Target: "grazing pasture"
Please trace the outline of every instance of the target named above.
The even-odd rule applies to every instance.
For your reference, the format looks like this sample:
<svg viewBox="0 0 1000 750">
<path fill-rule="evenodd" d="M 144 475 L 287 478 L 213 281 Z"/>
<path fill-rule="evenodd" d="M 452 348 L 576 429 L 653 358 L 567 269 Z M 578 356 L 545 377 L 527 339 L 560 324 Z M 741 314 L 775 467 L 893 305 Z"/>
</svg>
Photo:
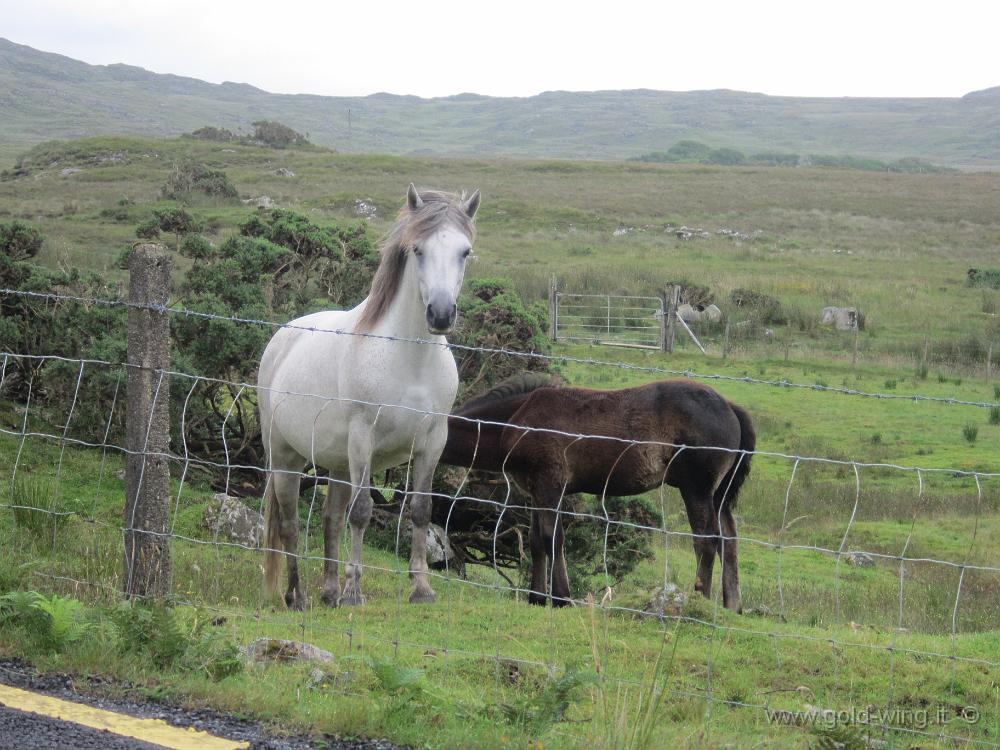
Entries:
<svg viewBox="0 0 1000 750">
<path fill-rule="evenodd" d="M 117 259 L 154 208 L 175 207 L 160 192 L 174 164 L 189 158 L 227 172 L 241 199 L 192 198 L 188 205 L 216 243 L 256 209 L 239 201 L 267 196 L 320 222 L 375 208 L 374 227 L 385 230 L 401 199 L 400 184 L 483 190 L 468 279 L 507 275 L 527 300 L 544 299 L 553 272 L 567 290 L 644 294 L 676 281 L 709 289 L 726 313 L 750 323 L 725 360 L 717 344 L 704 356 L 686 345 L 672 354 L 559 343 L 547 352 L 552 371 L 573 386 L 620 390 L 680 374 L 710 386 L 750 412 L 758 441 L 736 508 L 743 615 L 725 609 L 718 575 L 711 600 L 693 595 L 697 565 L 682 497 L 670 486 L 643 495 L 661 516 L 645 529 L 651 550 L 620 580 L 598 570 L 579 582 L 584 594 L 572 608 L 528 607 L 528 571 L 468 565 L 464 579 L 452 569 L 428 571 L 438 602 L 411 606 L 406 523 L 399 523 L 395 544 L 364 548 L 366 603 L 359 607 L 323 607 L 322 487 L 306 481 L 299 505 L 299 575 L 307 606 L 295 612 L 263 595 L 260 546 L 234 542 L 204 524 L 220 470 L 229 485 L 231 462 L 209 468 L 187 459 L 187 444 L 172 444 L 170 497 L 171 615 L 153 614 L 169 638 L 152 637 L 120 602 L 123 481 L 121 451 L 74 443 L 95 430 L 81 421 L 96 386 L 119 377 L 117 365 L 87 364 L 79 392 L 28 394 L 25 361 L 7 356 L 0 392 L 0 464 L 8 467 L 0 504 L 0 653 L 24 655 L 45 668 L 112 675 L 129 681 L 150 698 L 202 703 L 261 717 L 289 730 L 389 737 L 398 742 L 439 747 L 680 747 L 816 746 L 835 741 L 853 747 L 995 746 L 1000 740 L 1000 432 L 989 408 L 1000 396 L 985 364 L 991 343 L 997 358 L 996 290 L 966 285 L 968 267 L 991 268 L 1000 245 L 1000 177 L 989 173 L 904 175 L 817 169 L 718 168 L 637 164 L 408 159 L 172 141 L 97 139 L 39 148 L 31 173 L 0 182 L 0 219 L 30 219 L 45 235 L 40 263 L 91 269 L 126 282 Z M 235 651 L 260 637 L 304 640 L 332 653 L 330 663 L 245 664 Z M 757 322 L 729 302 L 735 290 L 752 290 L 779 303 L 784 323 Z M 867 319 L 857 337 L 817 325 L 824 305 L 854 305 Z M 183 369 L 168 377 L 174 394 L 209 385 Z M 205 423 L 224 434 L 243 388 Z M 681 240 L 667 225 L 710 228 L 709 237 Z M 579 512 L 613 525 L 599 500 L 584 500 Z M 195 259 L 177 257 L 179 276 Z M 735 228 L 752 240 L 714 233 Z M 259 496 L 240 503 L 260 511 Z M 456 490 L 456 503 L 477 503 Z M 336 557 L 349 558 L 343 538 Z"/>
</svg>

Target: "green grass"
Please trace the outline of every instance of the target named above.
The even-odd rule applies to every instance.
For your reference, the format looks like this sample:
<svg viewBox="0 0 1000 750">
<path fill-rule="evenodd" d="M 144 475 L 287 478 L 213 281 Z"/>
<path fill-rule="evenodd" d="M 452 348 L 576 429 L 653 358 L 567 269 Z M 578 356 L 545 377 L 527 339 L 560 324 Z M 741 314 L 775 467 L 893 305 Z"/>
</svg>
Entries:
<svg viewBox="0 0 1000 750">
<path fill-rule="evenodd" d="M 725 310 L 731 290 L 749 287 L 778 298 L 791 321 L 766 338 L 761 330 L 748 340 L 733 339 L 736 354 L 748 349 L 752 356 L 783 356 L 786 346 L 791 360 L 852 357 L 853 335 L 820 328 L 818 316 L 825 305 L 856 305 L 868 322 L 858 341 L 860 362 L 895 363 L 897 381 L 917 372 L 927 337 L 929 372 L 955 376 L 967 370 L 982 372 L 989 343 L 998 357 L 1000 331 L 995 317 L 983 312 L 985 291 L 964 285 L 967 268 L 989 266 L 1000 247 L 1000 229 L 994 209 L 1000 199 L 1000 176 L 989 173 L 903 175 L 815 169 L 735 168 L 621 163 L 530 162 L 347 155 L 321 151 L 283 151 L 193 141 L 99 138 L 40 147 L 36 162 L 41 168 L 29 177 L 0 183 L 0 218 L 25 218 L 38 224 L 47 238 L 40 262 L 92 270 L 122 279 L 116 259 L 134 238 L 134 227 L 160 205 L 160 189 L 174 163 L 190 158 L 227 172 L 244 198 L 266 195 L 317 220 L 352 218 L 355 198 L 377 205 L 376 230 L 383 231 L 401 203 L 406 184 L 484 191 L 476 252 L 468 271 L 472 277 L 509 276 L 526 299 L 544 299 L 553 273 L 566 291 L 654 293 L 679 278 L 708 287 Z M 209 238 L 218 242 L 251 212 L 243 203 L 202 200 L 190 208 L 210 226 Z M 662 230 L 669 223 L 761 233 L 756 240 L 737 242 L 721 236 L 685 242 Z M 101 214 L 123 197 L 135 202 L 123 223 Z M 722 328 L 700 332 L 714 352 L 720 351 Z M 277 166 L 292 168 L 294 178 L 274 176 Z M 636 228 L 626 236 L 611 236 L 619 225 Z M 67 176 L 59 173 L 68 164 L 83 171 Z M 122 161 L 100 162 L 111 155 Z"/>
<path fill-rule="evenodd" d="M 667 529 L 679 532 L 625 580 L 616 584 L 609 610 L 531 608 L 488 570 L 474 567 L 467 582 L 445 577 L 433 580 L 440 602 L 428 607 L 409 606 L 405 562 L 377 549 L 365 549 L 365 608 L 330 610 L 318 606 L 321 565 L 313 559 L 301 567 L 312 606 L 304 613 L 286 612 L 261 598 L 259 553 L 214 545 L 200 518 L 212 490 L 190 477 L 172 512 L 175 539 L 173 591 L 188 618 L 224 617 L 221 632 L 242 645 L 260 636 L 303 639 L 329 650 L 337 657 L 323 685 L 311 687 L 306 666 L 257 666 L 223 681 L 112 655 L 85 637 L 58 655 L 38 652 L 12 629 L 3 640 L 6 653 L 28 654 L 42 667 L 112 674 L 140 685 L 154 686 L 159 698 L 206 703 L 273 721 L 284 730 L 386 736 L 398 742 L 439 747 L 523 747 L 538 741 L 549 747 L 619 746 L 644 710 L 654 678 L 667 687 L 650 725 L 649 746 L 807 745 L 816 738 L 808 729 L 768 724 L 762 708 L 800 710 L 807 705 L 842 710 L 872 705 L 902 708 L 976 706 L 984 717 L 975 726 L 956 720 L 931 730 L 985 741 L 995 736 L 998 712 L 995 669 L 949 658 L 992 659 L 1000 652 L 1000 592 L 995 573 L 966 569 L 956 612 L 960 564 L 996 567 L 1000 561 L 1000 494 L 995 480 L 983 479 L 981 498 L 971 478 L 924 474 L 924 494 L 918 497 L 916 475 L 884 469 L 862 469 L 859 496 L 852 468 L 800 465 L 784 510 L 791 464 L 787 459 L 758 457 L 739 505 L 741 570 L 746 616 L 735 616 L 709 600 L 691 597 L 679 625 L 634 616 L 665 577 L 690 593 L 695 573 L 684 509 L 675 490 L 664 490 Z M 845 458 L 871 459 L 876 449 L 901 461 L 927 442 L 936 450 L 919 457 L 927 466 L 949 466 L 965 452 L 986 450 L 982 457 L 967 456 L 962 466 L 987 465 L 998 450 L 985 425 L 974 449 L 960 435 L 968 407 L 881 401 L 723 381 L 721 391 L 752 408 L 765 450 L 779 450 L 789 441 L 816 456 L 840 448 Z M 60 592 L 98 605 L 114 603 L 120 583 L 121 462 L 111 454 L 99 487 L 100 453 L 69 448 L 64 457 L 59 494 L 79 510 L 54 539 L 20 532 L 10 512 L 0 508 L 0 584 L 7 588 Z M 562 722 L 537 720 L 554 680 L 573 668 L 599 673 L 600 681 L 576 688 Z M 50 476 L 59 457 L 58 440 L 28 439 L 18 471 L 23 480 Z M 564 364 L 563 371 L 573 382 L 616 388 L 645 379 L 641 374 Z M 369 660 L 408 670 L 420 688 L 387 690 Z M 853 567 L 835 553 L 842 548 L 885 554 L 870 568 Z M 36 430 L 58 434 L 59 415 L 35 412 Z M 302 543 L 314 556 L 322 546 L 316 522 Z M 781 380 L 795 368 L 765 364 L 766 374 Z M 867 371 L 859 386 L 885 382 L 883 370 Z M 11 460 L 17 441 L 0 438 L 0 457 Z M 962 396 L 983 390 L 987 384 L 963 378 Z M 902 621 L 900 615 L 900 554 L 906 549 Z M 634 362 L 665 364 L 659 355 L 632 352 Z M 886 738 L 905 748 L 918 742 L 903 733 Z M 604 355 L 609 351 L 577 347 L 562 353 Z M 869 441 L 874 423 L 884 436 L 879 447 Z M 840 438 L 820 428 L 835 418 Z M 903 434 L 912 422 L 929 434 Z M 670 649 L 669 668 L 663 666 L 662 648 Z M 827 365 L 823 372 L 831 379 L 839 366 Z M 590 581 L 597 598 L 604 581 Z M 535 719 L 509 723 L 509 714 Z"/>
<path fill-rule="evenodd" d="M 995 660 L 1000 650 L 1000 590 L 995 573 L 968 568 L 1000 566 L 1000 481 L 960 473 L 998 471 L 1000 428 L 989 409 L 904 400 L 884 400 L 726 380 L 705 380 L 753 414 L 761 450 L 782 455 L 757 457 L 739 506 L 741 574 L 747 615 L 737 617 L 710 602 L 691 598 L 680 626 L 632 615 L 665 577 L 691 593 L 695 570 L 683 505 L 674 489 L 663 494 L 669 544 L 614 587 L 613 610 L 529 608 L 487 569 L 472 569 L 470 580 L 434 579 L 440 602 L 432 607 L 409 607 L 405 564 L 383 551 L 367 548 L 365 585 L 372 602 L 360 609 L 289 613 L 261 599 L 258 553 L 213 545 L 200 520 L 211 491 L 199 475 L 191 476 L 172 511 L 175 539 L 173 590 L 185 617 L 225 616 L 221 630 L 241 644 L 259 636 L 305 638 L 337 657 L 326 687 L 310 688 L 307 667 L 271 666 L 222 680 L 118 657 L 85 637 L 59 654 L 41 653 L 15 629 L 0 626 L 0 651 L 30 655 L 41 667 L 114 674 L 162 696 L 250 713 L 290 729 L 385 736 L 400 742 L 439 747 L 620 746 L 648 716 L 654 682 L 667 690 L 650 726 L 649 747 L 811 746 L 816 738 L 808 729 L 769 725 L 761 708 L 977 706 L 984 717 L 973 726 L 954 719 L 941 731 L 994 743 L 1000 731 L 996 668 L 947 657 Z M 649 293 L 678 278 L 707 286 L 722 302 L 735 288 L 752 288 L 778 298 L 794 323 L 771 336 L 739 341 L 723 361 L 717 332 L 707 331 L 708 358 L 681 339 L 673 355 L 604 347 L 555 345 L 556 369 L 571 383 L 600 388 L 622 388 L 665 376 L 657 369 L 996 403 L 1000 387 L 984 379 L 984 361 L 963 353 L 955 342 L 998 340 L 982 291 L 964 286 L 967 268 L 993 265 L 1000 245 L 1000 176 L 989 174 L 896 175 L 811 169 L 732 169 L 673 165 L 426 159 L 261 149 L 186 141 L 107 138 L 49 146 L 37 175 L 0 183 L 0 218 L 30 218 L 47 236 L 40 262 L 92 270 L 125 281 L 115 262 L 139 222 L 162 203 L 158 193 L 173 163 L 189 157 L 226 171 L 245 199 L 265 194 L 318 220 L 350 218 L 356 197 L 377 205 L 376 230 L 385 230 L 410 180 L 427 187 L 484 189 L 472 276 L 509 275 L 526 298 L 544 299 L 552 272 L 565 290 Z M 25 532 L 10 509 L 0 507 L 0 588 L 67 593 L 96 605 L 113 601 L 120 586 L 122 485 L 117 457 L 69 448 L 53 496 L 71 513 L 54 534 Z M 556 697 L 558 680 L 576 668 L 600 673 L 601 681 L 576 688 L 563 722 L 510 724 L 507 715 L 531 717 Z M 851 364 L 853 338 L 808 323 L 827 304 L 855 304 L 868 316 L 856 366 Z M 21 489 L 54 481 L 58 442 L 28 439 L 17 469 Z M 220 240 L 251 212 L 240 202 L 197 201 L 191 208 Z M 759 240 L 737 243 L 721 237 L 685 243 L 662 231 L 667 223 L 761 231 Z M 419 670 L 419 689 L 387 689 L 365 657 Z M 862 465 L 838 464 L 800 463 L 789 490 L 794 455 L 959 471 L 959 475 Z M 61 435 L 64 403 L 31 412 L 33 430 Z M 839 549 L 878 552 L 874 567 L 853 567 L 837 556 Z M 933 746 L 933 739 L 890 732 L 891 747 Z M 318 603 L 319 564 L 303 565 L 308 594 Z M 22 416 L 2 402 L 0 429 L 19 431 Z M 11 466 L 18 442 L 0 435 L 0 463 Z M 124 223 L 101 213 L 129 197 Z M 649 370 L 594 366 L 572 361 L 594 358 Z M 320 549 L 316 527 L 307 535 L 311 555 Z M 900 560 L 904 548 L 902 628 L 900 624 Z M 294 170 L 294 179 L 273 176 L 278 165 Z M 605 581 L 594 577 L 588 584 L 599 598 Z M 11 504 L 8 483 L 3 482 L 0 504 Z M 962 435 L 968 424 L 977 428 L 974 443 Z M 93 161 L 125 151 L 116 164 Z M 83 171 L 61 177 L 66 163 Z M 636 231 L 614 238 L 619 225 Z"/>
</svg>

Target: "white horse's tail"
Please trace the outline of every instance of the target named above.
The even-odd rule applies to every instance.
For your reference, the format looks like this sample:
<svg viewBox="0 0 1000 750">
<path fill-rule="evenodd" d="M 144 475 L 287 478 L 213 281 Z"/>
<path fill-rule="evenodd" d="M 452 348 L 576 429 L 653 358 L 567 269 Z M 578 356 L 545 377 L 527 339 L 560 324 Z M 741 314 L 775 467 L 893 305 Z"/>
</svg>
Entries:
<svg viewBox="0 0 1000 750">
<path fill-rule="evenodd" d="M 280 534 L 281 521 L 280 516 L 280 507 L 274 488 L 273 476 L 267 482 L 265 492 L 266 511 L 265 516 L 265 530 L 264 593 L 267 598 L 275 596 L 278 592 L 282 544 Z"/>
</svg>

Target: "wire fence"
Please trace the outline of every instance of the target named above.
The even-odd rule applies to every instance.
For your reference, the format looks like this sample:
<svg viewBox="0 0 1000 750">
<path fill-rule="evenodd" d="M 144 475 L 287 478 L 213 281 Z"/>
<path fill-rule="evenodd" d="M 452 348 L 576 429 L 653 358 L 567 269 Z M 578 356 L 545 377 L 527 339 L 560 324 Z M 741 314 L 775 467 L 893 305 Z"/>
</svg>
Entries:
<svg viewBox="0 0 1000 750">
<path fill-rule="evenodd" d="M 589 644 L 584 634 L 568 639 L 554 610 L 541 620 L 543 646 L 524 646 L 516 629 L 517 611 L 531 592 L 514 570 L 486 567 L 470 572 L 457 570 L 446 553 L 439 569 L 428 571 L 442 597 L 429 616 L 437 627 L 417 628 L 405 600 L 410 568 L 404 541 L 411 488 L 404 487 L 390 552 L 365 563 L 375 603 L 347 613 L 320 608 L 316 597 L 321 565 L 348 562 L 343 552 L 330 558 L 316 534 L 323 514 L 320 486 L 342 480 L 318 476 L 316 461 L 294 475 L 311 485 L 299 551 L 282 553 L 299 560 L 310 604 L 300 613 L 285 612 L 262 596 L 258 580 L 265 539 L 225 539 L 219 525 L 207 530 L 191 519 L 207 498 L 206 481 L 219 477 L 228 496 L 242 477 L 266 478 L 270 473 L 263 460 L 243 463 L 234 444 L 236 406 L 255 403 L 258 385 L 127 362 L 25 352 L 0 352 L 0 402 L 7 406 L 0 422 L 0 444 L 11 468 L 5 494 L 7 554 L 53 589 L 113 601 L 128 587 L 121 566 L 121 540 L 130 533 L 165 540 L 174 559 L 167 584 L 171 602 L 205 609 L 239 624 L 241 635 L 318 637 L 337 654 L 390 651 L 399 658 L 439 653 L 445 672 L 460 670 L 464 660 L 487 661 L 498 673 L 515 665 L 553 675 L 575 655 L 593 651 L 604 681 L 647 690 L 651 677 L 630 667 L 630 653 L 610 637 Z M 721 707 L 746 710 L 759 721 L 786 721 L 787 694 L 807 677 L 792 674 L 788 686 L 746 694 L 733 690 L 720 649 L 767 646 L 776 663 L 798 664 L 792 649 L 807 647 L 830 686 L 818 715 L 845 705 L 885 708 L 858 721 L 885 736 L 922 736 L 934 741 L 998 747 L 990 704 L 968 707 L 983 712 L 974 724 L 954 708 L 970 701 L 968 685 L 998 680 L 1000 657 L 980 651 L 975 634 L 997 629 L 1000 571 L 980 530 L 993 519 L 1000 471 L 978 471 L 649 441 L 532 427 L 523 431 L 559 435 L 569 446 L 585 439 L 619 442 L 623 451 L 639 446 L 724 451 L 769 467 L 770 480 L 758 480 L 740 521 L 756 533 L 717 534 L 721 545 L 738 545 L 754 564 L 745 575 L 747 609 L 757 610 L 741 619 L 725 614 L 719 593 L 701 606 L 693 599 L 659 610 L 629 596 L 628 584 L 612 579 L 609 539 L 617 529 L 648 537 L 659 569 L 654 582 L 661 595 L 682 601 L 694 578 L 690 545 L 700 538 L 669 506 L 678 504 L 664 485 L 656 493 L 662 522 L 646 523 L 612 515 L 603 496 L 590 508 L 574 506 L 561 496 L 555 513 L 566 524 L 585 521 L 603 526 L 602 573 L 593 578 L 592 596 L 575 601 L 601 618 L 606 632 L 615 632 L 621 617 L 642 619 L 648 631 L 687 637 L 704 645 L 704 663 L 671 681 L 668 694 L 703 705 L 708 723 Z M 127 444 L 121 430 L 127 405 L 118 388 L 134 370 L 145 370 L 155 382 L 154 403 L 166 393 L 185 394 L 171 427 L 179 446 L 155 451 Z M 172 476 L 167 523 L 162 529 L 143 528 L 109 509 L 108 496 L 124 497 L 116 469 L 128 457 L 165 460 Z M 949 666 L 949 720 L 934 727 L 908 725 L 890 712 L 913 708 L 914 695 L 896 694 L 893 676 L 928 664 Z M 468 471 L 452 491 L 433 490 L 433 499 L 449 508 L 442 530 L 447 541 L 456 509 L 477 508 L 493 514 L 495 535 L 508 514 L 531 511 L 507 474 L 502 475 L 501 497 L 471 494 Z M 624 363 L 578 360 L 590 364 L 709 379 L 983 408 L 996 404 L 930 396 L 870 393 L 811 385 L 639 367 Z M 200 389 L 223 385 L 234 397 L 201 431 L 217 434 L 223 458 L 206 455 L 202 445 L 190 444 L 188 430 Z M 911 489 L 893 510 L 896 550 L 866 543 L 873 522 L 885 520 L 875 506 L 888 481 L 909 476 Z M 278 322 L 234 318 L 165 306 L 0 290 L 15 294 L 281 328 Z M 951 498 L 958 509 L 952 546 L 935 546 L 921 530 L 935 525 L 932 496 Z M 282 395 L 365 406 L 377 416 L 403 411 L 441 420 L 449 416 L 399 403 L 377 403 L 281 390 Z M 843 523 L 843 534 L 834 545 L 803 531 L 802 517 L 821 514 Z M 883 653 L 890 678 L 882 690 L 857 671 L 861 653 Z M 56 399 L 42 390 L 41 372 L 54 365 L 75 373 L 70 390 Z M 53 519 L 45 556 L 33 559 L 38 545 L 25 531 L 37 515 Z M 108 412 L 83 424 L 82 406 L 104 403 Z M 48 482 L 45 504 L 24 489 L 25 482 Z M 93 467 L 79 456 L 101 454 L 96 481 L 80 478 Z M 489 610 L 491 622 L 469 622 L 471 603 Z M 264 500 L 259 497 L 243 504 L 264 516 Z M 550 356 L 499 350 L 512 357 Z M 387 489 L 374 480 L 362 492 Z M 371 335 L 329 330 L 327 335 Z M 763 572 L 773 564 L 773 580 Z"/>
</svg>

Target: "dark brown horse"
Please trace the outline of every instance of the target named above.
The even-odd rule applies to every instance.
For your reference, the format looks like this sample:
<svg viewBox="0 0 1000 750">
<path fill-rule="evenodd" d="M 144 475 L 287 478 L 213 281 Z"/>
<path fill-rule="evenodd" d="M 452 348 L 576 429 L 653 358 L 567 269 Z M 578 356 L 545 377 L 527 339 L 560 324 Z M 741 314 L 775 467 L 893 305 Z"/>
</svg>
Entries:
<svg viewBox="0 0 1000 750">
<path fill-rule="evenodd" d="M 710 388 L 687 380 L 662 381 L 627 389 L 606 391 L 552 386 L 551 381 L 536 374 L 522 374 L 506 380 L 487 393 L 464 403 L 448 420 L 449 435 L 440 463 L 504 473 L 533 498 L 530 544 L 532 563 L 531 603 L 544 604 L 547 598 L 547 560 L 552 566 L 552 605 L 568 605 L 570 592 L 563 550 L 563 533 L 559 511 L 564 496 L 579 492 L 605 497 L 641 494 L 666 484 L 680 489 L 690 523 L 698 566 L 695 589 L 709 598 L 715 554 L 721 557 L 724 606 L 737 612 L 741 610 L 735 521 L 732 512 L 740 488 L 748 474 L 756 437 L 749 414 Z"/>
</svg>

